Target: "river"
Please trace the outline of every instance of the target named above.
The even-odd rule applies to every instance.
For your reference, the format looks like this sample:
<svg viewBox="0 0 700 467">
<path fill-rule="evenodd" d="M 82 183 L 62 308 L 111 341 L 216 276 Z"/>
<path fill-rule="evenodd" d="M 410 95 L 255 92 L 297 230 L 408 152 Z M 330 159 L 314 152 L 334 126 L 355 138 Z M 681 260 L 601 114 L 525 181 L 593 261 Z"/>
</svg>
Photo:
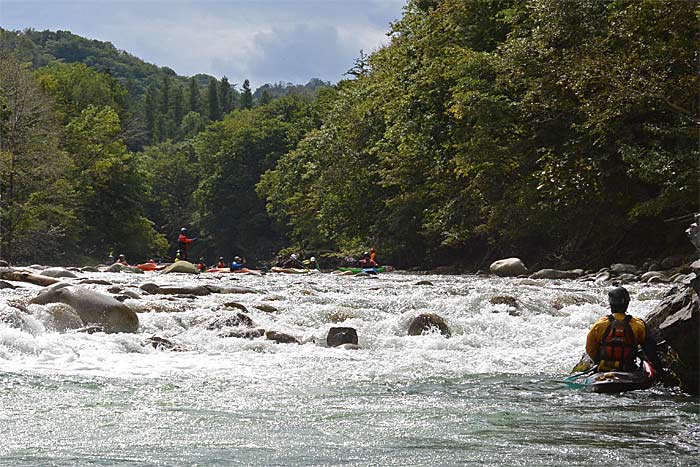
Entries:
<svg viewBox="0 0 700 467">
<path fill-rule="evenodd" d="M 375 278 L 319 275 L 214 275 L 81 273 L 82 278 L 104 279 L 127 288 L 145 283 L 238 286 L 255 287 L 257 294 L 214 294 L 196 299 L 146 295 L 125 302 L 140 312 L 139 334 L 59 333 L 46 328 L 42 306 L 33 304 L 23 330 L 0 322 L 0 466 L 225 466 L 322 466 L 603 465 L 676 466 L 697 465 L 700 451 L 700 403 L 676 389 L 659 388 L 616 395 L 602 395 L 570 389 L 559 381 L 581 357 L 587 330 L 605 312 L 606 286 L 593 283 L 387 273 Z M 216 315 L 236 312 L 222 306 L 232 300 L 245 305 L 256 326 L 291 334 L 303 344 L 277 344 L 266 339 L 221 338 L 205 324 Z M 422 312 L 437 313 L 446 319 L 453 333 L 449 339 L 437 334 L 406 336 L 410 319 Z M 633 315 L 644 317 L 656 306 L 669 285 L 631 285 Z M 325 336 L 331 325 L 357 328 L 360 351 L 325 347 Z M 26 284 L 22 289 L 0 290 L 0 313 L 13 301 L 27 302 L 40 289 Z M 156 350 L 144 340 L 153 335 L 169 338 L 186 350 L 180 352 Z M 514 296 L 519 306 L 490 303 L 493 296 Z M 279 309 L 271 314 L 253 308 L 262 302 Z M 85 285 L 104 292 L 107 286 Z"/>
</svg>

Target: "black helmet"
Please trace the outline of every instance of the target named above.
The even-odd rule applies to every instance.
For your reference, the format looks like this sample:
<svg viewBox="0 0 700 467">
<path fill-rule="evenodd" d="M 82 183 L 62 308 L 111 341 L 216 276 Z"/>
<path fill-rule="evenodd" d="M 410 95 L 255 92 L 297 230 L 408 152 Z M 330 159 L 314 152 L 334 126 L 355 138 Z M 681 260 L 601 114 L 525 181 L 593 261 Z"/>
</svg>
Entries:
<svg viewBox="0 0 700 467">
<path fill-rule="evenodd" d="M 627 290 L 623 287 L 617 287 L 612 289 L 608 293 L 608 298 L 610 306 L 627 306 L 630 302 L 630 296 Z"/>
</svg>

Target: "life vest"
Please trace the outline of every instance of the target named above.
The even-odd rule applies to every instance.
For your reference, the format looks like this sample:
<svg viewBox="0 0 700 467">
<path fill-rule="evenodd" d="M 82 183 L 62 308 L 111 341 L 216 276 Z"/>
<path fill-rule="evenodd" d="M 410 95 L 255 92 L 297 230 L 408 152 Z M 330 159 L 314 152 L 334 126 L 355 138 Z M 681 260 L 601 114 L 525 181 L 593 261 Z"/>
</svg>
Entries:
<svg viewBox="0 0 700 467">
<path fill-rule="evenodd" d="M 608 327 L 603 335 L 600 350 L 599 369 L 603 371 L 618 370 L 629 370 L 637 368 L 634 361 L 637 355 L 638 345 L 632 328 L 630 324 L 632 316 L 627 315 L 624 320 L 616 320 L 612 314 L 607 317 L 609 321 Z"/>
</svg>

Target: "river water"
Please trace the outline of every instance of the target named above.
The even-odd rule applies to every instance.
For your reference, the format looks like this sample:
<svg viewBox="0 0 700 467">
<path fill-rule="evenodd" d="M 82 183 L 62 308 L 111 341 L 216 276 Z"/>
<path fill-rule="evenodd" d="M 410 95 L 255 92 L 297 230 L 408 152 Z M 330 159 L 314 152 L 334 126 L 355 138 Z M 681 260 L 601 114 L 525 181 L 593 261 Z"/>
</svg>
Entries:
<svg viewBox="0 0 700 467">
<path fill-rule="evenodd" d="M 558 382 L 581 357 L 587 330 L 605 312 L 606 286 L 593 283 L 387 273 L 373 279 L 322 274 L 300 276 L 269 274 L 264 276 L 86 273 L 81 278 L 100 278 L 129 288 L 145 283 L 238 286 L 255 287 L 257 294 L 214 294 L 194 299 L 148 295 L 125 302 L 140 312 L 139 334 L 59 333 L 48 329 L 42 305 L 34 305 L 23 329 L 0 324 L 0 465 L 187 466 L 259 465 L 360 466 L 523 465 L 531 466 L 596 465 L 697 465 L 700 451 L 700 405 L 697 399 L 671 389 L 659 388 L 616 395 L 601 395 L 571 389 Z M 213 317 L 236 312 L 222 305 L 232 300 L 245 305 L 256 326 L 293 335 L 303 344 L 280 344 L 260 339 L 222 338 L 205 325 Z M 453 333 L 449 339 L 437 334 L 406 336 L 410 319 L 422 312 L 437 313 L 446 319 Z M 631 285 L 633 314 L 644 317 L 656 306 L 669 285 Z M 360 351 L 325 347 L 325 335 L 331 326 L 351 326 L 358 330 Z M 40 290 L 30 285 L 19 290 L 0 290 L 0 311 L 9 309 L 8 301 L 25 302 Z M 165 336 L 185 349 L 179 352 L 156 350 L 144 340 L 152 335 Z M 514 296 L 517 306 L 490 303 L 493 296 Z M 279 310 L 270 314 L 253 308 L 263 302 Z M 85 285 L 104 292 L 107 286 Z M 427 280 L 433 285 L 415 285 Z"/>
</svg>

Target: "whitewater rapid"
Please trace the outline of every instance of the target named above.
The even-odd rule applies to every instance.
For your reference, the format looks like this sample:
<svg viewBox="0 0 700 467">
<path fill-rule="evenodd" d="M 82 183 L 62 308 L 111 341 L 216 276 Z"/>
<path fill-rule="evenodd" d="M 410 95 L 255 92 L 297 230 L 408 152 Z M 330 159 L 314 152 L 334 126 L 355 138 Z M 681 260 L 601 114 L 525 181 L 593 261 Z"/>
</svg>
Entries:
<svg viewBox="0 0 700 467">
<path fill-rule="evenodd" d="M 593 461 L 586 448 L 603 446 L 610 435 L 594 421 L 606 426 L 610 417 L 634 417 L 663 426 L 665 441 L 645 458 L 650 462 L 693 459 L 700 444 L 697 402 L 671 390 L 659 390 L 613 398 L 573 391 L 556 382 L 581 358 L 587 331 L 594 321 L 606 313 L 607 285 L 584 282 L 386 273 L 373 278 L 330 275 L 265 275 L 80 273 L 80 279 L 65 279 L 75 284 L 84 279 L 101 279 L 141 294 L 141 299 L 128 299 L 124 302 L 139 313 L 140 326 L 138 334 L 52 332 L 41 305 L 31 305 L 22 329 L 0 322 L 0 392 L 2 403 L 0 429 L 24 433 L 0 447 L 0 464 L 32 466 L 45 461 L 57 465 L 321 465 L 461 465 L 468 462 L 496 465 L 517 465 L 521 456 L 530 456 L 532 465 L 575 465 Z M 298 339 L 302 344 L 280 344 L 264 339 L 225 338 L 206 326 L 212 319 L 241 311 L 224 304 L 233 301 L 245 306 L 256 327 L 286 333 Z M 191 285 L 246 286 L 258 291 L 252 294 L 215 294 L 191 299 L 147 294 L 137 287 L 147 282 L 163 285 Z M 645 318 L 670 287 L 657 284 L 633 284 L 631 313 Z M 452 335 L 407 336 L 409 322 L 420 313 L 435 313 L 445 318 Z M 357 329 L 360 351 L 329 348 L 324 344 L 329 327 L 348 326 Z M 10 312 L 12 302 L 26 304 L 41 288 L 25 284 L 24 288 L 0 291 L 0 314 Z M 146 339 L 152 335 L 169 339 L 184 351 L 156 350 Z M 624 408 L 638 407 L 641 400 L 653 408 L 642 415 Z M 254 307 L 263 304 L 277 308 L 275 312 L 264 312 Z M 604 403 L 613 399 L 616 410 L 606 412 Z M 104 293 L 110 286 L 85 284 Z M 146 444 L 133 430 L 152 437 Z M 594 424 L 583 429 L 590 415 Z M 547 449 L 552 456 L 536 456 Z"/>
</svg>

